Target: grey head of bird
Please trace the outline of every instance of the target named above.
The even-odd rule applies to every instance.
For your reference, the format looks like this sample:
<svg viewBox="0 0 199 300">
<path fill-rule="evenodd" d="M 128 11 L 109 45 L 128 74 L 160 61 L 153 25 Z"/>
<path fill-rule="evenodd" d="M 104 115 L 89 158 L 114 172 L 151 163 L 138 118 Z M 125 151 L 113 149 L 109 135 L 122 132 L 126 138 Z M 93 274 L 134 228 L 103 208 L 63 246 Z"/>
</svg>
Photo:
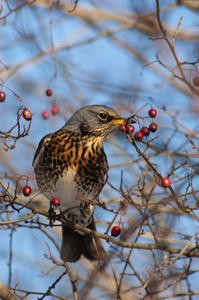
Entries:
<svg viewBox="0 0 199 300">
<path fill-rule="evenodd" d="M 89 135 L 104 138 L 116 128 L 121 124 L 125 124 L 127 121 L 127 119 L 120 116 L 116 113 L 114 109 L 107 106 L 101 105 L 93 105 L 89 106 L 85 106 L 75 112 L 72 116 L 62 128 L 63 129 L 71 130 L 71 131 L 80 133 L 83 135 Z M 131 117 L 131 123 L 137 122 Z"/>
</svg>

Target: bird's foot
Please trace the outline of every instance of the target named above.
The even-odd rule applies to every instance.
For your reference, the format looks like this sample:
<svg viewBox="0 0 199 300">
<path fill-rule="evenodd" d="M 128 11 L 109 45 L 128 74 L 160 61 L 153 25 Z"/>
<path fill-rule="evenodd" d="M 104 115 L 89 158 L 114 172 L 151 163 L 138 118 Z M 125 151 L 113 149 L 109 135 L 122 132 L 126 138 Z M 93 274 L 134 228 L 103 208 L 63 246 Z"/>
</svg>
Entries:
<svg viewBox="0 0 199 300">
<path fill-rule="evenodd" d="M 53 208 L 51 203 L 50 202 L 50 207 L 48 211 L 49 215 L 49 224 L 52 228 L 54 221 L 55 223 L 56 218 L 56 214 Z"/>
</svg>

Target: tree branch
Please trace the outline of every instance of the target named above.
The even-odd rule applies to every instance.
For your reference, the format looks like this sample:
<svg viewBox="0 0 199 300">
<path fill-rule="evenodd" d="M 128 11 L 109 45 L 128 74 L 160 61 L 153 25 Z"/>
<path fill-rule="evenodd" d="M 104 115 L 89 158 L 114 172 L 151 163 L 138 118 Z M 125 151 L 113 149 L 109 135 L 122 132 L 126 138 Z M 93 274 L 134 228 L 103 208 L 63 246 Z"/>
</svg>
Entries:
<svg viewBox="0 0 199 300">
<path fill-rule="evenodd" d="M 1 280 L 0 283 L 0 299 L 5 300 L 18 300 L 18 298 L 10 292 L 10 291 L 2 282 Z"/>
</svg>

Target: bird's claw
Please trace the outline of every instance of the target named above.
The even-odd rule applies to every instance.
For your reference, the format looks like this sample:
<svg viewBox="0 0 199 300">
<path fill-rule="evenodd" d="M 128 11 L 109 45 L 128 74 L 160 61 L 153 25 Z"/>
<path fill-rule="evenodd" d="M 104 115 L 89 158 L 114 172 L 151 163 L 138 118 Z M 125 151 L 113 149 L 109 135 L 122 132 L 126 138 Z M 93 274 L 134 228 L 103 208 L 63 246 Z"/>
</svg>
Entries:
<svg viewBox="0 0 199 300">
<path fill-rule="evenodd" d="M 49 224 L 52 228 L 53 225 L 53 221 L 54 223 L 56 219 L 56 214 L 53 208 L 51 206 L 49 210 L 48 209 L 49 217 Z"/>
</svg>

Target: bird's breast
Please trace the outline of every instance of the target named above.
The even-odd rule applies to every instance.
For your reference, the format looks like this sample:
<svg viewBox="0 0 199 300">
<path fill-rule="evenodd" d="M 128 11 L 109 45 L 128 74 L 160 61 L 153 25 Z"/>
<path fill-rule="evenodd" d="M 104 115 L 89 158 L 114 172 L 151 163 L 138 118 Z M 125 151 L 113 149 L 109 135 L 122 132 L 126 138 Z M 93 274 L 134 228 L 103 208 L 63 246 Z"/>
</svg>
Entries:
<svg viewBox="0 0 199 300">
<path fill-rule="evenodd" d="M 48 190 L 52 193 L 59 193 L 61 199 L 65 197 L 67 203 L 69 203 L 68 197 L 74 202 L 74 197 L 82 198 L 87 198 L 88 200 L 92 200 L 98 196 L 104 184 L 105 179 L 104 178 L 108 170 L 108 166 L 106 156 L 102 147 L 97 140 L 83 138 L 77 133 L 66 132 L 64 129 L 52 135 L 51 139 L 45 146 L 39 157 L 38 162 L 36 165 L 35 169 L 37 184 L 42 192 Z"/>
</svg>

